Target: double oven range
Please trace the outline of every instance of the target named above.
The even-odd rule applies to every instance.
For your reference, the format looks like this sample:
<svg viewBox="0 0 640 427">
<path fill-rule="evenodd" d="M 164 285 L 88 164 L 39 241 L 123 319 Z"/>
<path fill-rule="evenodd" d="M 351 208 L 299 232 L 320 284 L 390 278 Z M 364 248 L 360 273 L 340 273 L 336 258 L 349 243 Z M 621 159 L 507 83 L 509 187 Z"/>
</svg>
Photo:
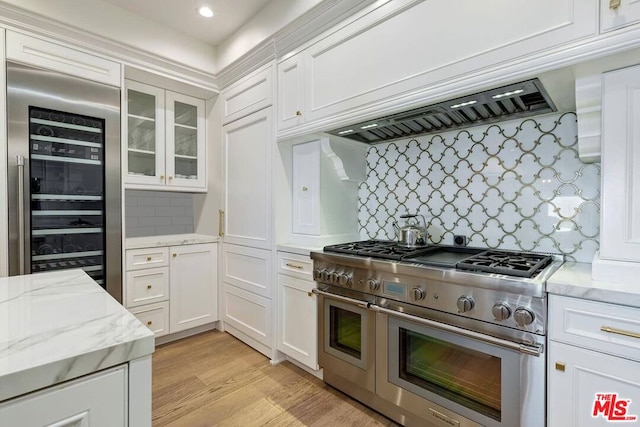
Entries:
<svg viewBox="0 0 640 427">
<path fill-rule="evenodd" d="M 545 425 L 545 351 L 547 302 L 545 284 L 549 276 L 561 266 L 562 258 L 552 255 L 445 246 L 403 247 L 394 242 L 371 240 L 328 246 L 321 252 L 312 252 L 319 310 L 319 362 L 326 382 L 404 425 L 534 427 Z"/>
</svg>

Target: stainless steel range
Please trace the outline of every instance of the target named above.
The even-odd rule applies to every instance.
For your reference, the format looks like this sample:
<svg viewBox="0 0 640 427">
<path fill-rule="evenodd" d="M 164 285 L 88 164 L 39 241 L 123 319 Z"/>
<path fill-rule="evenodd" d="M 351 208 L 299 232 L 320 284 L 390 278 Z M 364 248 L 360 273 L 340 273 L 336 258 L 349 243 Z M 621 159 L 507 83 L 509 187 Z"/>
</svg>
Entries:
<svg viewBox="0 0 640 427">
<path fill-rule="evenodd" d="M 324 380 L 404 425 L 463 426 L 545 426 L 545 400 L 546 280 L 562 263 L 562 259 L 552 255 L 443 246 L 405 247 L 390 241 L 369 240 L 324 247 L 324 252 L 312 252 L 319 307 L 319 361 L 324 370 Z"/>
</svg>

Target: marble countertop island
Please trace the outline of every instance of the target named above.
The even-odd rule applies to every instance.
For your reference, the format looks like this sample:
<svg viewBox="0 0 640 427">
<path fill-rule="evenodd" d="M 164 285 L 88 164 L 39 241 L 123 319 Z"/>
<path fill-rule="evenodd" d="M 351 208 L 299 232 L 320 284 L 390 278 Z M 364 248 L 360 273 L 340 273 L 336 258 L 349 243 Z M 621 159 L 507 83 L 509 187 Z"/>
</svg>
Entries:
<svg viewBox="0 0 640 427">
<path fill-rule="evenodd" d="M 4 400 L 117 365 L 151 354 L 154 350 L 154 334 L 141 323 L 82 270 L 65 270 L 4 278 L 0 278 L 0 401 Z"/>
</svg>

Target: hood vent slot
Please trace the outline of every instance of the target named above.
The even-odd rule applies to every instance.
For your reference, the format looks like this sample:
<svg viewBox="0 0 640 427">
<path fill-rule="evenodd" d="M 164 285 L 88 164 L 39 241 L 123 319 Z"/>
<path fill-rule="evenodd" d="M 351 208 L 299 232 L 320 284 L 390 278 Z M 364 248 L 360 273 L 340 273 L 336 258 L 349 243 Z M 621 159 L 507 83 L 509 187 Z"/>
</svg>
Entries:
<svg viewBox="0 0 640 427">
<path fill-rule="evenodd" d="M 556 111 L 557 110 L 538 78 L 526 81 L 428 106 L 333 130 L 327 133 L 369 144 L 375 144 L 393 140 L 413 137 L 424 134 L 437 133 L 481 124 L 492 123 L 515 118 L 519 118 Z"/>
</svg>

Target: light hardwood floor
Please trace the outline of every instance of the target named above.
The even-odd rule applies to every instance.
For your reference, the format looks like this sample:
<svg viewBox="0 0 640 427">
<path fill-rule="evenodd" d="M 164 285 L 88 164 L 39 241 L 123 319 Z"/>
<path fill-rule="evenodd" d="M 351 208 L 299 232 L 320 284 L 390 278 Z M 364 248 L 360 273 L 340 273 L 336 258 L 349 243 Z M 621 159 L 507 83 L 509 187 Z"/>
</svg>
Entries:
<svg viewBox="0 0 640 427">
<path fill-rule="evenodd" d="M 182 426 L 189 427 L 224 426 L 398 426 L 394 422 L 364 406 L 287 361 L 273 367 L 267 358 L 227 333 L 211 331 L 158 347 L 153 356 L 153 426 Z"/>
</svg>

